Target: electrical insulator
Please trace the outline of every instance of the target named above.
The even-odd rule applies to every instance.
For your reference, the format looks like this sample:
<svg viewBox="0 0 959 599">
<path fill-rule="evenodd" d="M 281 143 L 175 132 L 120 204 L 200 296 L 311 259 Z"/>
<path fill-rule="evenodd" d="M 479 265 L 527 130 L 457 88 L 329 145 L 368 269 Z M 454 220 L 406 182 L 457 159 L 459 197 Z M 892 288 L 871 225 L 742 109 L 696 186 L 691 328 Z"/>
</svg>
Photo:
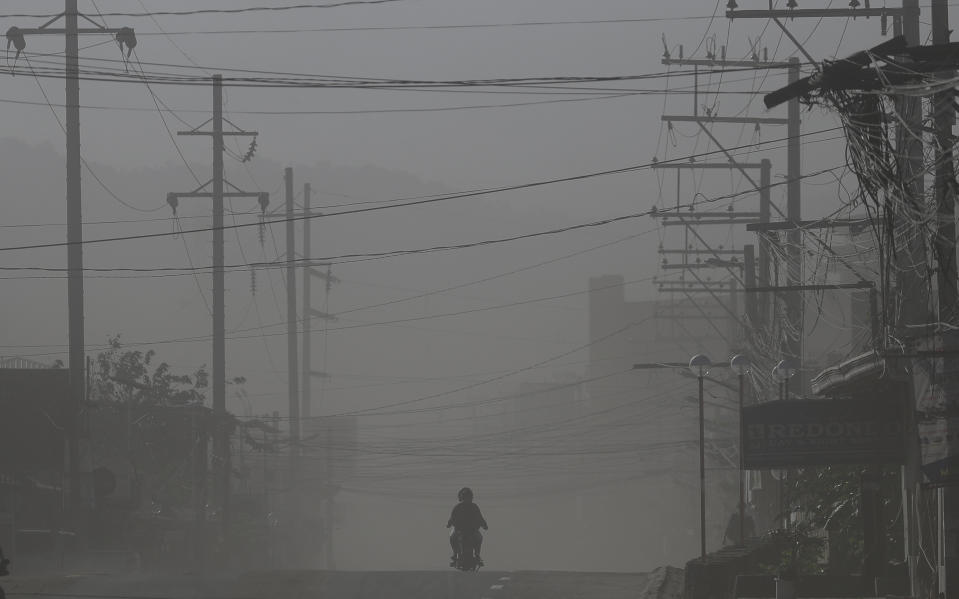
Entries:
<svg viewBox="0 0 959 599">
<path fill-rule="evenodd" d="M 171 206 L 174 216 L 177 214 L 178 202 L 178 197 L 173 193 L 167 193 L 167 203 Z"/>
<path fill-rule="evenodd" d="M 25 38 L 18 27 L 13 26 L 8 29 L 6 33 L 7 43 L 7 50 L 9 51 L 10 46 L 13 45 L 16 50 L 16 54 L 15 59 L 19 57 L 22 51 L 24 50 L 26 45 Z"/>
<path fill-rule="evenodd" d="M 126 45 L 127 51 L 127 58 L 129 58 L 137 44 L 137 40 L 133 29 L 129 27 L 123 27 L 117 32 L 116 37 L 117 42 L 121 49 Z"/>
<path fill-rule="evenodd" d="M 785 6 L 789 9 L 794 9 L 798 7 L 796 0 L 788 0 Z"/>
<path fill-rule="evenodd" d="M 261 214 L 265 214 L 266 209 L 269 203 L 269 194 L 265 192 L 258 193 L 258 202 L 260 206 L 261 210 Z"/>
</svg>

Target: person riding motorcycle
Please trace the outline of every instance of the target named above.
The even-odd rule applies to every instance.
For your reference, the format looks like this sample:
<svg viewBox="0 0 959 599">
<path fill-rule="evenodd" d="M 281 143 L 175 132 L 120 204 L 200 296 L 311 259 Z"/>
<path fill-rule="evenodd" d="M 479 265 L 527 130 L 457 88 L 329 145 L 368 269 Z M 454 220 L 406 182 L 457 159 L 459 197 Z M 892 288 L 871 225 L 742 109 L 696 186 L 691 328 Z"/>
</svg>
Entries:
<svg viewBox="0 0 959 599">
<path fill-rule="evenodd" d="M 475 549 L 475 556 L 479 565 L 484 565 L 480 553 L 483 537 L 478 529 L 488 530 L 488 526 L 478 505 L 473 502 L 473 491 L 468 487 L 464 487 L 458 493 L 459 503 L 454 506 L 446 527 L 453 528 L 453 532 L 450 536 L 450 544 L 453 551 L 450 566 L 456 565 L 461 539 L 472 538 Z"/>
</svg>

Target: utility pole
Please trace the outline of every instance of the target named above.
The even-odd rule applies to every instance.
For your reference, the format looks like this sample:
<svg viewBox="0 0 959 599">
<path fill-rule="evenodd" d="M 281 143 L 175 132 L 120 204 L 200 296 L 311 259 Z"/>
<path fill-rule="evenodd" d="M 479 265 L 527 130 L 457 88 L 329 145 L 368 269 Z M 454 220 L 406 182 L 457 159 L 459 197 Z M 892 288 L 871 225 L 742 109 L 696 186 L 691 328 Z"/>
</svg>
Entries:
<svg viewBox="0 0 959 599">
<path fill-rule="evenodd" d="M 205 539 L 207 491 L 208 433 L 203 405 L 195 405 L 190 407 L 191 420 L 193 439 L 191 459 L 192 480 L 191 484 L 192 504 L 194 512 L 194 536 L 192 540 L 193 562 L 199 571 L 203 571 L 205 562 Z"/>
<path fill-rule="evenodd" d="M 795 98 L 787 103 L 787 209 L 786 220 L 791 223 L 798 223 L 801 219 L 801 155 L 800 138 L 801 132 L 799 99 Z M 803 300 L 801 292 L 785 294 L 787 320 L 796 327 L 796 334 L 787 338 L 784 350 L 785 357 L 793 359 L 800 367 L 800 376 L 798 376 L 798 394 L 802 398 L 805 386 L 805 378 L 802 374 L 804 325 Z M 793 227 L 787 235 L 787 286 L 797 286 L 802 284 L 802 261 L 803 257 L 802 244 L 803 240 L 802 231 L 797 227 Z M 799 80 L 800 73 L 798 57 L 789 58 L 788 81 L 792 83 Z"/>
<path fill-rule="evenodd" d="M 740 10 L 736 0 L 728 0 L 726 15 L 728 19 L 771 19 L 810 61 L 814 62 L 800 42 L 790 33 L 780 19 L 814 18 L 818 19 L 836 17 L 843 18 L 878 17 L 884 35 L 888 18 L 893 18 L 895 27 L 899 27 L 904 16 L 914 17 L 916 24 L 916 38 L 918 38 L 918 0 L 904 0 L 902 9 L 890 7 L 873 8 L 850 3 L 850 8 L 803 9 L 795 8 L 773 9 Z M 787 202 L 786 221 L 797 224 L 801 219 L 800 107 L 798 97 L 789 98 L 787 133 Z M 794 358 L 802 366 L 802 331 L 803 309 L 802 297 L 799 293 L 786 295 L 786 311 L 789 321 L 798 326 L 799 335 L 787 340 L 784 346 L 784 353 Z M 787 234 L 787 286 L 801 286 L 802 231 L 794 227 Z M 789 59 L 788 74 L 790 85 L 799 80 L 800 68 L 799 59 L 794 57 Z M 800 376 L 800 395 L 803 391 L 804 381 Z M 918 44 L 918 39 L 910 40 L 910 44 Z"/>
<path fill-rule="evenodd" d="M 68 443 L 70 503 L 74 528 L 78 525 L 77 519 L 81 501 L 79 478 L 79 412 L 85 401 L 85 365 L 82 210 L 80 133 L 79 68 L 79 34 L 115 34 L 117 43 L 131 51 L 137 44 L 133 28 L 107 28 L 79 13 L 77 0 L 65 0 L 65 11 L 37 28 L 23 29 L 12 27 L 7 31 L 8 48 L 14 44 L 17 58 L 26 46 L 26 35 L 65 35 L 65 101 L 67 238 L 69 370 L 69 439 Z M 93 24 L 97 28 L 79 28 L 80 17 Z M 49 27 L 60 19 L 64 20 L 64 28 Z"/>
<path fill-rule="evenodd" d="M 953 134 L 956 113 L 953 103 L 955 92 L 951 90 L 935 94 L 932 103 L 936 140 L 935 197 L 937 205 L 938 221 L 935 249 L 937 268 L 939 322 L 948 325 L 959 325 L 959 298 L 957 294 L 956 235 L 955 215 L 956 187 L 953 146 L 955 138 Z M 959 589 L 959 554 L 959 495 L 956 488 L 940 486 L 936 490 L 938 525 L 938 544 L 937 556 L 938 590 L 941 597 L 950 597 L 950 588 Z M 931 0 L 932 41 L 934 45 L 950 43 L 949 17 L 947 0 Z M 953 356 L 943 358 L 945 375 L 955 377 L 958 360 Z M 950 353 L 956 349 L 956 341 L 950 333 L 944 336 L 943 352 Z M 955 71 L 940 74 L 943 79 L 953 78 Z M 950 538 L 953 546 L 948 546 Z"/>
<path fill-rule="evenodd" d="M 920 508 L 921 488 L 921 454 L 915 410 L 909 408 L 906 412 L 906 462 L 901 470 L 905 561 L 908 569 L 912 596 L 918 596 L 923 585 L 919 572 L 921 550 L 919 542 L 920 520 L 917 513 Z M 895 99 L 897 112 L 901 115 L 901 123 L 896 132 L 896 147 L 906 198 L 899 198 L 907 205 L 920 199 L 924 193 L 923 175 L 922 98 L 903 96 Z M 902 306 L 901 315 L 895 331 L 897 335 L 907 331 L 909 326 L 923 324 L 926 319 L 928 304 L 922 280 L 914 265 L 926 263 L 922 241 L 910 240 L 906 248 L 897 248 L 897 256 L 893 259 L 896 266 L 896 286 L 901 296 Z M 902 0 L 903 16 L 900 22 L 894 24 L 894 34 L 904 36 L 907 47 L 921 44 L 918 0 Z M 895 307 L 887 304 L 883 310 L 893 314 Z"/>
<path fill-rule="evenodd" d="M 301 378 L 302 382 L 301 417 L 310 425 L 312 399 L 311 392 L 311 374 L 310 370 L 312 361 L 311 342 L 312 320 L 307 313 L 312 301 L 311 294 L 312 287 L 309 273 L 311 252 L 311 183 L 305 183 L 303 190 L 303 224 L 302 257 L 305 263 L 305 267 L 302 288 L 302 303 L 304 315 L 302 328 L 303 332 L 302 347 L 302 366 Z"/>
<path fill-rule="evenodd" d="M 769 160 L 756 163 L 740 163 L 719 141 L 707 126 L 713 124 L 751 124 L 757 128 L 761 125 L 787 125 L 786 119 L 767 117 L 725 117 L 707 113 L 701 114 L 699 108 L 698 75 L 693 90 L 693 115 L 662 115 L 662 120 L 672 127 L 674 122 L 694 122 L 726 156 L 729 162 L 701 163 L 657 163 L 655 169 L 677 169 L 677 210 L 658 210 L 654 217 L 661 217 L 663 226 L 682 225 L 685 229 L 684 250 L 673 250 L 683 254 L 682 264 L 664 265 L 664 269 L 681 269 L 679 285 L 675 285 L 676 281 L 665 281 L 661 291 L 680 289 L 702 318 L 712 321 L 689 293 L 695 291 L 708 293 L 730 318 L 732 330 L 745 330 L 746 326 L 740 315 L 733 299 L 737 287 L 744 287 L 745 277 L 741 271 L 743 250 L 735 250 L 732 260 L 720 257 L 724 251 L 711 248 L 695 227 L 702 225 L 728 225 L 753 223 L 758 217 L 768 223 L 769 213 Z M 687 169 L 718 169 L 740 172 L 760 195 L 760 212 L 681 212 L 680 173 Z M 704 58 L 685 58 L 681 46 L 678 58 L 671 57 L 667 49 L 661 62 L 666 65 L 720 68 L 786 68 L 789 63 L 762 61 L 756 56 L 750 60 L 727 60 L 725 47 L 721 48 L 719 57 L 711 54 Z M 726 269 L 731 276 L 730 301 L 723 301 L 712 287 L 696 274 L 696 270 L 705 267 Z M 710 321 L 710 325 L 730 347 L 740 344 L 735 337 L 721 331 Z M 687 254 L 699 252 L 713 255 L 704 261 L 689 262 Z M 761 250 L 761 264 L 769 264 L 765 246 Z M 698 241 L 704 250 L 689 250 L 691 241 Z M 759 169 L 762 175 L 758 183 L 749 171 Z M 696 280 L 685 284 L 686 274 Z"/>
<path fill-rule="evenodd" d="M 300 438 L 306 438 L 328 429 L 312 416 L 313 395 L 311 386 L 312 378 L 326 379 L 330 377 L 326 372 L 314 370 L 312 366 L 312 323 L 314 317 L 332 321 L 336 317 L 312 307 L 312 286 L 314 278 L 322 279 L 325 283 L 327 305 L 332 284 L 338 281 L 331 273 L 329 263 L 312 262 L 311 227 L 313 216 L 311 205 L 312 186 L 305 182 L 303 190 L 303 225 L 302 258 L 303 262 L 302 295 L 302 362 L 301 371 Z M 324 529 L 322 542 L 325 548 L 327 563 L 331 564 L 331 535 L 332 527 L 327 525 Z M 331 497 L 325 499 L 327 503 L 327 512 L 325 516 L 329 525 Z M 321 493 L 309 499 L 322 503 L 324 499 Z M 330 481 L 322 479 L 318 488 L 322 490 L 330 487 L 323 485 Z M 317 453 L 328 457 L 328 450 L 313 451 L 309 453 Z M 326 272 L 318 270 L 316 266 L 327 266 Z M 329 475 L 327 468 L 323 476 Z"/>
<path fill-rule="evenodd" d="M 890 332 L 898 338 L 909 338 L 916 327 L 926 326 L 930 305 L 925 279 L 927 259 L 925 247 L 925 229 L 912 223 L 911 211 L 924 202 L 924 187 L 922 98 L 905 95 L 894 99 L 898 116 L 895 153 L 898 178 L 901 183 L 891 191 L 898 195 L 888 215 L 890 222 L 896 222 L 886 232 L 890 246 L 895 247 L 888 261 L 894 264 L 895 289 L 885 286 L 883 292 L 890 300 L 882 309 L 882 323 L 895 319 L 892 330 L 876 331 L 877 349 L 883 352 L 886 336 Z M 902 0 L 902 9 L 882 8 L 882 27 L 885 35 L 886 15 L 892 15 L 895 38 L 866 52 L 861 52 L 844 60 L 840 68 L 847 72 L 821 73 L 766 96 L 766 104 L 769 108 L 787 98 L 794 99 L 832 77 L 831 86 L 849 89 L 844 78 L 873 61 L 873 53 L 884 51 L 896 55 L 918 47 L 920 43 L 919 0 Z M 905 464 L 902 469 L 902 503 L 905 557 L 911 582 L 910 596 L 924 595 L 926 591 L 920 591 L 918 529 L 917 515 L 920 508 L 920 454 L 914 397 L 913 405 L 905 411 L 904 428 L 907 433 L 907 447 Z M 939 273 L 940 288 L 945 282 L 949 308 L 955 307 L 955 246 L 953 218 L 954 191 L 947 190 L 943 183 L 948 171 L 936 169 L 936 192 L 940 219 L 947 210 L 946 227 L 947 237 L 941 241 L 949 247 L 944 250 L 947 270 Z M 880 531 L 873 530 L 866 538 L 866 572 L 875 576 L 885 562 Z M 945 2 L 932 1 L 937 11 L 932 20 L 940 40 L 948 39 L 948 19 Z M 944 135 L 949 140 L 939 146 L 942 151 L 951 147 L 951 123 L 938 111 L 933 119 L 937 127 L 937 136 Z M 863 501 L 873 502 L 869 509 L 878 513 L 881 499 L 877 493 L 868 493 L 863 481 Z M 771 10 L 764 14 L 785 29 Z M 949 172 L 952 168 L 951 155 L 947 161 Z M 945 108 L 945 114 L 952 114 L 951 108 Z"/>
<path fill-rule="evenodd" d="M 296 287 L 295 280 L 296 267 L 295 262 L 295 239 L 293 169 L 287 166 L 285 173 L 286 243 L 287 330 L 288 334 L 287 356 L 288 376 L 289 428 L 290 443 L 289 458 L 291 497 L 295 500 L 297 493 L 299 470 L 300 436 L 300 420 L 298 376 L 297 335 Z"/>
<path fill-rule="evenodd" d="M 231 463 L 229 434 L 225 403 L 226 365 L 225 347 L 224 197 L 257 198 L 263 213 L 269 201 L 269 194 L 262 192 L 243 192 L 231 184 L 233 191 L 225 192 L 225 183 L 223 158 L 224 150 L 224 137 L 229 136 L 255 137 L 258 133 L 254 131 L 232 130 L 224 132 L 222 76 L 217 74 L 212 76 L 213 98 L 213 117 L 196 128 L 186 131 L 179 131 L 177 135 L 192 136 L 210 136 L 213 141 L 213 178 L 189 193 L 167 193 L 167 200 L 175 215 L 180 198 L 211 198 L 213 205 L 213 339 L 212 379 L 214 503 L 219 507 L 221 532 L 225 543 L 227 539 L 231 519 L 230 500 Z M 212 131 L 202 131 L 198 128 L 211 124 Z M 203 191 L 209 187 L 212 191 Z"/>
</svg>

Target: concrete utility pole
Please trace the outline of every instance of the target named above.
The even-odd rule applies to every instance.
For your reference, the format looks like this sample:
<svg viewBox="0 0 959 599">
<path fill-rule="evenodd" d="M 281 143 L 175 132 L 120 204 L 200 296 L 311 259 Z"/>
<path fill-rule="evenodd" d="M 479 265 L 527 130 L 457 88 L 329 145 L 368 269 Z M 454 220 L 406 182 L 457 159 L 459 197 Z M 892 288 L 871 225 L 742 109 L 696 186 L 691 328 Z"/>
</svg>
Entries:
<svg viewBox="0 0 959 599">
<path fill-rule="evenodd" d="M 225 404 L 225 305 L 224 264 L 224 197 L 256 197 L 263 212 L 269 200 L 268 193 L 237 191 L 226 192 L 223 160 L 225 136 L 256 136 L 258 132 L 237 130 L 224 131 L 222 75 L 212 75 L 213 99 L 213 118 L 202 125 L 211 124 L 212 131 L 200 131 L 199 127 L 188 131 L 180 131 L 177 135 L 194 136 L 208 136 L 213 138 L 213 178 L 190 193 L 167 193 L 167 200 L 175 214 L 180 198 L 211 198 L 213 202 L 213 355 L 212 363 L 213 423 L 213 442 L 214 502 L 220 509 L 221 532 L 225 541 L 229 529 L 231 512 L 230 507 L 230 483 L 231 461 L 229 432 Z M 202 191 L 209 186 L 212 191 Z"/>
<path fill-rule="evenodd" d="M 78 0 L 65 0 L 65 11 L 37 28 L 23 29 L 12 27 L 7 31 L 8 48 L 13 43 L 17 58 L 26 46 L 25 36 L 50 34 L 65 35 L 65 86 L 66 184 L 68 263 L 69 378 L 70 382 L 68 442 L 70 505 L 75 519 L 81 502 L 79 479 L 79 411 L 85 400 L 85 365 L 82 210 L 80 134 L 79 69 L 79 34 L 114 34 L 118 43 L 131 51 L 137 44 L 132 28 L 107 28 L 78 13 Z M 97 28 L 79 28 L 79 17 L 93 24 Z M 53 28 L 49 26 L 62 18 L 65 28 Z"/>
<path fill-rule="evenodd" d="M 919 521 L 918 516 L 921 476 L 921 456 L 914 408 L 906 411 L 905 429 L 907 433 L 906 464 L 902 467 L 902 493 L 905 560 L 909 573 L 912 596 L 918 596 L 921 583 L 918 573 L 921 551 L 919 544 Z M 896 131 L 896 148 L 899 159 L 901 176 L 906 186 L 905 197 L 900 199 L 901 203 L 920 201 L 924 193 L 923 175 L 922 98 L 903 96 L 895 99 L 897 113 L 901 115 L 901 124 Z M 894 259 L 897 270 L 896 285 L 901 297 L 902 307 L 900 319 L 896 324 L 896 334 L 909 331 L 908 327 L 925 323 L 928 311 L 928 300 L 922 278 L 915 265 L 926 263 L 922 241 L 914 240 L 906 248 L 897 248 L 897 255 Z M 918 0 L 902 0 L 903 16 L 900 23 L 894 23 L 894 34 L 904 36 L 907 47 L 921 44 Z M 888 305 L 883 308 L 891 314 L 895 307 Z"/>
<path fill-rule="evenodd" d="M 311 236 L 310 232 L 311 216 L 311 187 L 310 183 L 305 183 L 303 190 L 303 237 L 302 244 L 305 267 L 302 286 L 303 326 L 302 352 L 301 387 L 302 396 L 301 403 L 301 417 L 310 423 L 312 398 L 311 393 L 311 366 L 312 362 L 311 341 L 312 323 L 308 311 L 311 305 L 311 293 L 312 287 L 309 273 L 311 252 Z"/>
<path fill-rule="evenodd" d="M 936 133 L 935 195 L 938 211 L 938 224 L 935 242 L 938 290 L 939 322 L 951 325 L 959 325 L 959 300 L 957 296 L 956 231 L 955 219 L 956 185 L 953 148 L 954 139 L 953 128 L 956 117 L 953 101 L 955 94 L 953 90 L 938 93 L 933 99 L 933 117 Z M 941 596 L 950 598 L 950 588 L 959 589 L 959 572 L 957 568 L 959 557 L 959 494 L 955 487 L 940 487 L 936 489 L 938 522 L 938 549 L 937 553 L 938 589 Z M 931 13 L 933 44 L 946 44 L 950 42 L 948 0 L 931 0 Z M 945 372 L 955 374 L 957 359 L 953 356 L 942 359 L 946 363 Z M 950 335 L 943 349 L 946 353 L 957 349 Z M 954 76 L 954 71 L 940 74 L 945 80 Z M 950 538 L 953 546 L 948 546 Z"/>
<path fill-rule="evenodd" d="M 338 280 L 331 274 L 329 263 L 312 262 L 311 227 L 313 216 L 311 209 L 312 186 L 306 182 L 303 191 L 303 227 L 302 256 L 303 261 L 302 296 L 302 355 L 300 375 L 301 380 L 300 431 L 300 438 L 314 435 L 317 431 L 328 430 L 313 418 L 312 413 L 313 396 L 311 384 L 313 378 L 326 379 L 330 376 L 325 372 L 312 369 L 312 325 L 313 317 L 332 321 L 336 318 L 330 314 L 312 307 L 312 286 L 314 278 L 322 279 L 325 283 L 327 305 L 332 284 Z M 333 569 L 332 552 L 332 496 L 326 499 L 326 517 L 325 536 L 322 540 L 325 548 L 327 568 Z M 326 272 L 317 270 L 316 266 L 327 266 Z M 323 483 L 330 483 L 326 480 L 321 482 L 320 489 L 324 488 Z M 323 475 L 328 476 L 329 467 Z"/>
<path fill-rule="evenodd" d="M 796 98 L 789 101 L 787 107 L 787 222 L 796 223 L 801 222 L 801 145 L 800 141 L 801 129 L 799 100 Z M 800 373 L 804 362 L 803 348 L 804 324 L 803 297 L 801 292 L 793 292 L 785 295 L 786 310 L 788 321 L 796 327 L 797 332 L 795 337 L 790 337 L 786 343 L 784 357 L 792 358 L 800 367 Z M 787 235 L 787 286 L 797 286 L 802 284 L 803 235 L 799 227 L 793 227 Z M 800 79 L 799 59 L 792 56 L 789 60 L 788 83 L 794 83 Z M 798 395 L 803 397 L 806 378 L 801 374 L 797 377 Z"/>
<path fill-rule="evenodd" d="M 706 263 L 727 269 L 735 286 L 731 290 L 728 312 L 732 320 L 731 325 L 746 331 L 746 323 L 742 321 L 738 308 L 732 309 L 737 288 L 745 287 L 746 274 L 739 271 L 743 263 L 735 264 L 719 257 L 720 251 L 712 249 L 694 227 L 708 224 L 729 225 L 754 223 L 757 218 L 763 223 L 769 222 L 771 207 L 769 190 L 771 162 L 765 159 L 756 163 L 744 163 L 737 160 L 714 135 L 709 126 L 715 124 L 770 125 L 781 126 L 790 124 L 788 119 L 772 117 L 726 117 L 699 113 L 698 77 L 693 89 L 693 116 L 662 115 L 662 120 L 668 122 L 694 122 L 726 156 L 728 162 L 704 163 L 659 163 L 653 168 L 698 169 L 719 169 L 739 172 L 759 194 L 759 212 L 730 212 L 720 213 L 686 212 L 677 216 L 672 212 L 664 212 L 655 216 L 668 216 L 669 220 L 663 219 L 663 226 L 682 224 L 687 232 L 683 248 L 689 248 L 692 235 L 713 257 Z M 681 46 L 678 58 L 665 54 L 661 64 L 668 65 L 719 68 L 766 68 L 773 69 L 792 68 L 792 62 L 760 60 L 758 51 L 752 59 L 734 60 L 726 58 L 726 48 L 722 47 L 718 55 L 710 55 L 706 58 L 685 58 Z M 701 265 L 688 263 L 684 256 L 682 268 L 699 284 L 682 285 L 684 294 L 701 312 L 691 294 L 710 294 L 722 307 L 726 305 L 711 287 L 697 275 L 694 269 Z M 769 273 L 769 259 L 768 244 L 760 244 L 759 263 L 762 279 L 767 282 Z M 730 349 L 741 344 L 735 335 L 720 334 L 720 338 L 727 338 Z M 677 171 L 677 206 L 681 203 L 678 190 L 679 175 Z M 760 170 L 758 182 L 750 171 Z M 742 250 L 736 250 L 737 258 L 743 255 Z M 675 288 L 664 286 L 663 291 Z M 751 322 L 755 328 L 759 323 Z M 681 280 L 686 278 L 683 272 Z"/>
<path fill-rule="evenodd" d="M 848 8 L 807 9 L 791 8 L 779 9 L 739 10 L 736 0 L 728 0 L 726 16 L 731 19 L 772 19 L 806 57 L 812 61 L 805 49 L 779 19 L 850 17 L 878 17 L 884 34 L 886 18 L 892 17 L 895 26 L 899 27 L 905 15 L 915 19 L 918 27 L 918 0 L 903 0 L 903 9 L 889 7 L 873 8 L 866 6 L 852 6 Z M 787 145 L 787 208 L 786 221 L 799 224 L 801 216 L 800 114 L 798 97 L 789 99 L 787 133 L 789 139 Z M 802 232 L 794 226 L 787 235 L 787 286 L 801 286 Z M 802 297 L 799 292 L 786 295 L 786 310 L 790 321 L 798 325 L 799 335 L 787 343 L 783 352 L 802 362 Z M 789 83 L 795 83 L 799 78 L 800 63 L 796 57 L 789 60 Z M 803 380 L 801 376 L 799 394 L 803 392 Z M 918 44 L 918 40 L 910 40 L 910 44 Z"/>
<path fill-rule="evenodd" d="M 287 354 L 288 376 L 289 424 L 290 448 L 289 452 L 290 464 L 290 476 L 289 487 L 294 490 L 290 496 L 296 497 L 299 473 L 300 435 L 300 420 L 298 376 L 297 335 L 296 287 L 295 239 L 293 169 L 288 166 L 285 170 L 286 226 L 286 255 L 287 319 L 288 341 Z"/>
</svg>

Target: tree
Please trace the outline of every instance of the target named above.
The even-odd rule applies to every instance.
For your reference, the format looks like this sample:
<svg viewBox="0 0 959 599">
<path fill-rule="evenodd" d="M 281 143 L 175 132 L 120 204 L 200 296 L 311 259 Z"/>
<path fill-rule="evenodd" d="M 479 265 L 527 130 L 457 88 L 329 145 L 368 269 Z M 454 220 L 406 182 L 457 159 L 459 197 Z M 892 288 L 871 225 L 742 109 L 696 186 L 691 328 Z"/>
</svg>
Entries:
<svg viewBox="0 0 959 599">
<path fill-rule="evenodd" d="M 132 407 L 144 405 L 169 406 L 180 406 L 203 403 L 209 378 L 205 366 L 201 366 L 191 375 L 174 374 L 166 362 L 153 366 L 155 351 L 124 350 L 119 335 L 109 338 L 109 349 L 97 355 L 91 395 L 101 401 L 121 403 Z"/>
<path fill-rule="evenodd" d="M 140 507 L 143 499 L 149 499 L 154 510 L 168 512 L 189 508 L 193 486 L 193 466 L 197 442 L 211 431 L 212 413 L 203 406 L 210 376 L 202 365 L 190 374 L 178 374 L 165 362 L 156 363 L 155 350 L 144 351 L 125 349 L 118 335 L 109 339 L 109 349 L 97 355 L 91 385 L 90 419 L 95 455 L 113 458 L 112 462 L 125 463 L 131 471 L 130 509 Z M 236 385 L 245 384 L 245 379 L 238 377 L 229 382 Z"/>
<path fill-rule="evenodd" d="M 866 467 L 861 466 L 833 465 L 795 470 L 787 481 L 789 504 L 787 510 L 804 514 L 803 522 L 791 526 L 797 534 L 804 532 L 808 535 L 812 530 L 826 530 L 829 534 L 828 554 L 830 571 L 841 573 L 862 571 L 864 556 L 861 480 Z M 881 490 L 886 556 L 902 555 L 902 528 L 898 513 L 899 501 L 898 472 L 895 468 L 887 467 L 881 473 Z"/>
</svg>

